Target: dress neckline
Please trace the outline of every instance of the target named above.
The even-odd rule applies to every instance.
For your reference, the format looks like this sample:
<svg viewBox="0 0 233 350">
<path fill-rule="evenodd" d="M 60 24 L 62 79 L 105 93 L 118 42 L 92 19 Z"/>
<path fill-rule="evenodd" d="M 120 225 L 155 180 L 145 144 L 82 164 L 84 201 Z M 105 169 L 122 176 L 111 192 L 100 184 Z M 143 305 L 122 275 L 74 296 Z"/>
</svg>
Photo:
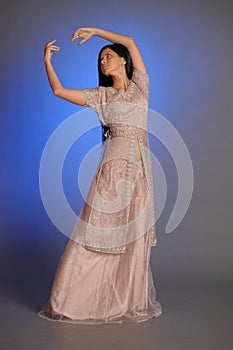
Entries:
<svg viewBox="0 0 233 350">
<path fill-rule="evenodd" d="M 112 86 L 108 87 L 108 88 L 117 93 L 122 92 L 127 93 L 129 90 L 131 86 L 132 82 L 131 78 L 130 81 L 130 82 L 126 90 L 122 88 L 118 89 L 117 89 Z"/>
</svg>

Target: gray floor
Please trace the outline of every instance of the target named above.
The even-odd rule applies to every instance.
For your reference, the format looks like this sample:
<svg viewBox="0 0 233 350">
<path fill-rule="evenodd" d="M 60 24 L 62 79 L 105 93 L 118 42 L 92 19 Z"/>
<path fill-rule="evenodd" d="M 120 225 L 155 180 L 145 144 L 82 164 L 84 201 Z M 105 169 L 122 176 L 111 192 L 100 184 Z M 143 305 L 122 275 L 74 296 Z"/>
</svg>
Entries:
<svg viewBox="0 0 233 350">
<path fill-rule="evenodd" d="M 195 349 L 216 350 L 233 348 L 233 301 L 232 296 L 233 287 L 232 283 L 204 283 L 188 284 L 183 282 L 169 283 L 157 281 L 158 296 L 163 308 L 163 314 L 157 319 L 153 319 L 140 324 L 129 324 L 77 325 L 52 322 L 39 318 L 36 313 L 40 308 L 42 295 L 47 298 L 44 286 L 42 291 L 34 285 L 29 286 L 25 283 L 17 286 L 15 290 L 8 288 L 0 295 L 1 309 L 1 332 L 0 349 L 12 349 L 22 350 L 33 349 L 51 349 L 107 349 L 133 349 L 137 350 L 148 349 L 155 349 L 190 350 Z"/>
</svg>

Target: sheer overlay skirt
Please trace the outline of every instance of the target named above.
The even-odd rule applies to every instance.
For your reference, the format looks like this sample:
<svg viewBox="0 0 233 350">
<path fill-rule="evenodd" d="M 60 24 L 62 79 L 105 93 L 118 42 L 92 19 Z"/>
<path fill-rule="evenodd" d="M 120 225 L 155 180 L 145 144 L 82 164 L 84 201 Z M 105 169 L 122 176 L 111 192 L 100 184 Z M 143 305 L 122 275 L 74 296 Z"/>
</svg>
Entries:
<svg viewBox="0 0 233 350">
<path fill-rule="evenodd" d="M 150 261 L 151 248 L 150 239 L 150 230 L 133 241 L 126 245 L 126 251 L 122 254 L 107 253 L 86 249 L 82 244 L 70 239 L 59 262 L 48 302 L 37 315 L 48 320 L 73 323 L 90 324 L 132 322 L 141 322 L 161 315 L 162 311 L 160 303 L 156 300 L 156 291 L 151 270 Z M 137 187 L 140 188 L 140 182 Z"/>
</svg>

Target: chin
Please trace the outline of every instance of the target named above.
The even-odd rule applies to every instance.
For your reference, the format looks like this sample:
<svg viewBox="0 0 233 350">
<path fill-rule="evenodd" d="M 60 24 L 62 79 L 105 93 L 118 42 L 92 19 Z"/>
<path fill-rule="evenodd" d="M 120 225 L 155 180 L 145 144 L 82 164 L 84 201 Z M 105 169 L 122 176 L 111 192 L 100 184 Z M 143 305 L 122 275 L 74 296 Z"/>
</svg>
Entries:
<svg viewBox="0 0 233 350">
<path fill-rule="evenodd" d="M 104 75 L 109 77 L 110 75 L 110 74 L 102 72 L 103 74 Z"/>
</svg>

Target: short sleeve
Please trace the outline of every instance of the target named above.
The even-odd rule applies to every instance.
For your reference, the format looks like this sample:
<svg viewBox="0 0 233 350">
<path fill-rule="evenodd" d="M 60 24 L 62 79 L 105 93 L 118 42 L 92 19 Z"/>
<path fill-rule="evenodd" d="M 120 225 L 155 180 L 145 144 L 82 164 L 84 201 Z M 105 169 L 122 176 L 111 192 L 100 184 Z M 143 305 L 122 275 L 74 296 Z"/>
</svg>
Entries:
<svg viewBox="0 0 233 350">
<path fill-rule="evenodd" d="M 149 78 L 148 74 L 144 73 L 139 70 L 135 68 L 134 67 L 131 80 L 138 86 L 141 91 L 143 91 L 147 96 L 149 89 Z"/>
<path fill-rule="evenodd" d="M 103 90 L 101 86 L 97 86 L 99 87 L 91 88 L 87 88 L 83 90 L 86 100 L 86 106 L 87 106 L 94 109 L 97 113 L 99 110 L 99 106 L 101 105 L 102 101 L 102 94 Z"/>
<path fill-rule="evenodd" d="M 105 88 L 102 86 L 98 86 L 94 88 L 88 88 L 81 90 L 84 92 L 85 96 L 86 102 L 85 106 L 92 108 L 97 114 L 101 123 L 105 125 L 106 124 L 105 121 L 103 110 L 103 106 L 102 105 L 106 103 Z"/>
</svg>

